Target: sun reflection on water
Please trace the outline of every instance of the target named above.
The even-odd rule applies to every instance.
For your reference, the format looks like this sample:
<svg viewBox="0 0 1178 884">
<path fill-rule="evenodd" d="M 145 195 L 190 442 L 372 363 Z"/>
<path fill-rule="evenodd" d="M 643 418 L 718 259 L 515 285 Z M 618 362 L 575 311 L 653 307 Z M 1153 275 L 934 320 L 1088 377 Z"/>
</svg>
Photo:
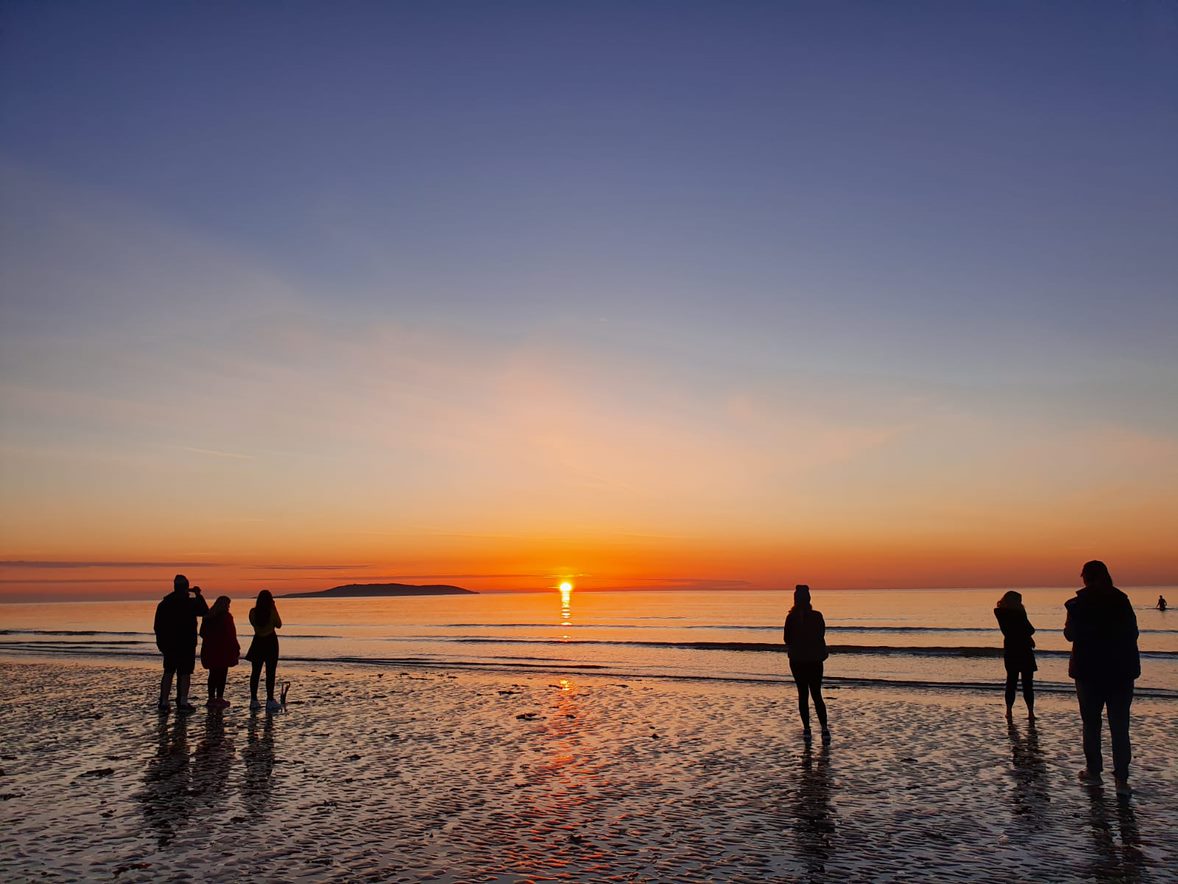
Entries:
<svg viewBox="0 0 1178 884">
<path fill-rule="evenodd" d="M 571 626 L 571 597 L 573 588 L 572 584 L 566 581 L 561 583 L 559 586 L 561 610 L 560 608 L 561 626 L 566 627 Z M 568 639 L 567 634 L 562 637 Z"/>
</svg>

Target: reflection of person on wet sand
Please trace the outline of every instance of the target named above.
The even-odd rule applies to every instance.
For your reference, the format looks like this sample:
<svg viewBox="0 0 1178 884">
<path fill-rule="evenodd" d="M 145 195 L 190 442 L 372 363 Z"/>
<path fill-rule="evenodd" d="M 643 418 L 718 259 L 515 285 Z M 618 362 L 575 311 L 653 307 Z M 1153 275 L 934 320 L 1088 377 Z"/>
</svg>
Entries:
<svg viewBox="0 0 1178 884">
<path fill-rule="evenodd" d="M 1004 664 L 1007 675 L 1005 691 L 1006 716 L 1009 721 L 1012 717 L 1017 686 L 1021 674 L 1024 700 L 1026 704 L 1029 719 L 1034 719 L 1034 702 L 1033 673 L 1037 668 L 1034 652 L 1035 643 L 1032 637 L 1035 629 L 1030 622 L 1022 602 L 1021 594 L 1013 590 L 1005 593 L 996 606 L 994 613 L 1003 635 L 1004 649 Z"/>
<path fill-rule="evenodd" d="M 811 746 L 807 744 L 804 749 L 799 780 L 794 802 L 794 830 L 797 837 L 797 853 L 805 864 L 808 879 L 821 878 L 824 874 L 833 849 L 833 843 L 836 831 L 835 814 L 831 805 L 830 750 L 828 745 L 822 745 L 816 760 L 812 754 Z"/>
<path fill-rule="evenodd" d="M 1040 745 L 1035 723 L 1032 719 L 1028 724 L 1025 739 L 1013 722 L 1008 724 L 1008 735 L 1011 742 L 1013 771 L 1015 782 L 1012 798 L 1015 817 L 1024 817 L 1031 828 L 1037 831 L 1046 827 L 1050 802 L 1050 795 L 1047 766 Z"/>
<path fill-rule="evenodd" d="M 247 734 L 247 744 L 241 755 L 245 765 L 245 775 L 242 782 L 243 800 L 247 814 L 252 820 L 260 820 L 269 808 L 273 783 L 272 778 L 274 762 L 273 718 L 266 715 L 262 720 L 259 733 L 259 717 L 255 716 L 249 718 Z"/>
<path fill-rule="evenodd" d="M 822 613 L 812 609 L 810 591 L 808 585 L 798 584 L 795 589 L 793 606 L 787 616 L 784 627 L 784 641 L 787 651 L 791 673 L 794 677 L 798 693 L 799 710 L 803 725 L 803 738 L 809 740 L 811 736 L 808 696 L 812 696 L 815 709 L 821 728 L 823 742 L 828 743 L 832 739 L 828 726 L 826 707 L 821 694 L 824 661 L 828 655 L 825 639 L 825 626 Z"/>
<path fill-rule="evenodd" d="M 1088 879 L 1099 881 L 1117 880 L 1130 881 L 1140 881 L 1147 865 L 1141 849 L 1139 831 L 1131 800 L 1117 798 L 1115 812 L 1111 814 L 1102 788 L 1089 791 L 1089 822 L 1096 850 L 1092 858 L 1094 862 Z M 1116 837 L 1118 830 L 1120 837 L 1119 846 Z M 1114 815 L 1116 819 L 1116 826 L 1112 825 Z"/>
<path fill-rule="evenodd" d="M 144 821 L 156 832 L 160 848 L 167 846 L 177 834 L 185 828 L 193 808 L 189 794 L 192 776 L 187 740 L 187 716 L 178 716 L 173 722 L 170 733 L 166 717 L 159 720 L 157 751 L 148 762 L 142 790 L 139 795 Z"/>
<path fill-rule="evenodd" d="M 205 805 L 203 812 L 209 814 L 223 801 L 231 772 L 234 755 L 234 747 L 232 739 L 226 736 L 223 716 L 219 709 L 214 709 L 206 716 L 204 733 L 197 746 L 193 756 L 192 789 L 194 793 L 202 796 Z"/>
</svg>

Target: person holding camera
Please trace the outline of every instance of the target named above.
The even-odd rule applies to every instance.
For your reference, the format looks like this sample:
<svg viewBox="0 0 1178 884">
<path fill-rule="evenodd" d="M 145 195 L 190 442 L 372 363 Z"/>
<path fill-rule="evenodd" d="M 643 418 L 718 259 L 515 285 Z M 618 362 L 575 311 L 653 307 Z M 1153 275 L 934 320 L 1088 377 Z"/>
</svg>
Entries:
<svg viewBox="0 0 1178 884">
<path fill-rule="evenodd" d="M 163 675 L 161 679 L 158 709 L 162 714 L 170 710 L 168 699 L 174 675 L 177 683 L 177 712 L 191 713 L 196 709 L 188 700 L 190 681 L 195 667 L 197 638 L 197 619 L 205 616 L 209 609 L 199 587 L 190 587 L 187 576 L 177 574 L 174 579 L 174 590 L 158 603 L 155 616 L 154 627 L 157 647 L 163 656 Z"/>
</svg>

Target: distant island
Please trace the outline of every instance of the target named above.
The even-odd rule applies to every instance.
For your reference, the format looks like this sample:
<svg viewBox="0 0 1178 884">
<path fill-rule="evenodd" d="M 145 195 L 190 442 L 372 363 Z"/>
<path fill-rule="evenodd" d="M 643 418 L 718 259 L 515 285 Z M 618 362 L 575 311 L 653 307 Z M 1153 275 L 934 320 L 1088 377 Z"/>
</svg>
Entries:
<svg viewBox="0 0 1178 884">
<path fill-rule="evenodd" d="M 280 598 L 298 598 L 325 597 L 348 598 L 377 597 L 478 594 L 474 591 L 451 585 L 414 585 L 394 583 L 385 584 L 351 584 L 318 591 L 283 594 Z"/>
</svg>

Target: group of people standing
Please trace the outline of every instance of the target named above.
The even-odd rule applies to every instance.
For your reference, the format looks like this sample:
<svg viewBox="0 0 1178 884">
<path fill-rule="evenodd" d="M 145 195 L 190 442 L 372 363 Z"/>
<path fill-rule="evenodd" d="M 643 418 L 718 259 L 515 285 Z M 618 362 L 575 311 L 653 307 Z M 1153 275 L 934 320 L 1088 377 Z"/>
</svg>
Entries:
<svg viewBox="0 0 1178 884">
<path fill-rule="evenodd" d="M 172 592 L 157 604 L 154 626 L 157 647 L 163 656 L 163 675 L 161 679 L 158 709 L 162 714 L 170 711 L 169 697 L 174 679 L 176 683 L 176 708 L 179 713 L 192 713 L 196 708 L 189 700 L 190 681 L 195 667 L 198 634 L 202 641 L 200 655 L 202 665 L 208 672 L 208 699 L 206 705 L 211 709 L 223 709 L 231 704 L 224 696 L 229 670 L 239 664 L 240 651 L 234 619 L 230 612 L 231 598 L 221 595 L 209 608 L 199 586 L 191 586 L 185 575 L 175 575 Z M 264 666 L 266 675 L 266 710 L 278 711 L 282 706 L 275 698 L 276 671 L 279 652 L 277 631 L 282 625 L 272 594 L 262 589 L 248 615 L 254 634 L 245 658 L 251 663 L 250 689 L 252 710 L 262 709 L 258 694 L 261 672 Z"/>
<path fill-rule="evenodd" d="M 1072 644 L 1068 674 L 1075 682 L 1083 729 L 1084 768 L 1079 772 L 1080 780 L 1093 785 L 1101 781 L 1103 769 L 1101 746 L 1102 717 L 1107 713 L 1112 745 L 1114 780 L 1118 794 L 1130 794 L 1128 780 L 1130 759 L 1129 716 L 1135 680 L 1140 676 L 1137 620 L 1129 597 L 1115 586 L 1105 563 L 1096 560 L 1085 563 L 1080 574 L 1084 585 L 1065 605 L 1066 617 L 1063 636 Z M 793 605 L 785 620 L 784 637 L 791 672 L 796 683 L 804 740 L 812 739 L 808 698 L 812 698 L 824 744 L 831 740 L 826 707 L 821 695 L 823 664 L 828 655 L 823 615 L 812 607 L 809 586 L 797 585 Z M 1020 679 L 1029 719 L 1034 720 L 1035 627 L 1030 623 L 1019 592 L 1009 591 L 999 600 L 994 612 L 1004 640 L 1003 656 L 1006 672 L 1005 699 L 1007 720 L 1011 720 Z"/>
</svg>

